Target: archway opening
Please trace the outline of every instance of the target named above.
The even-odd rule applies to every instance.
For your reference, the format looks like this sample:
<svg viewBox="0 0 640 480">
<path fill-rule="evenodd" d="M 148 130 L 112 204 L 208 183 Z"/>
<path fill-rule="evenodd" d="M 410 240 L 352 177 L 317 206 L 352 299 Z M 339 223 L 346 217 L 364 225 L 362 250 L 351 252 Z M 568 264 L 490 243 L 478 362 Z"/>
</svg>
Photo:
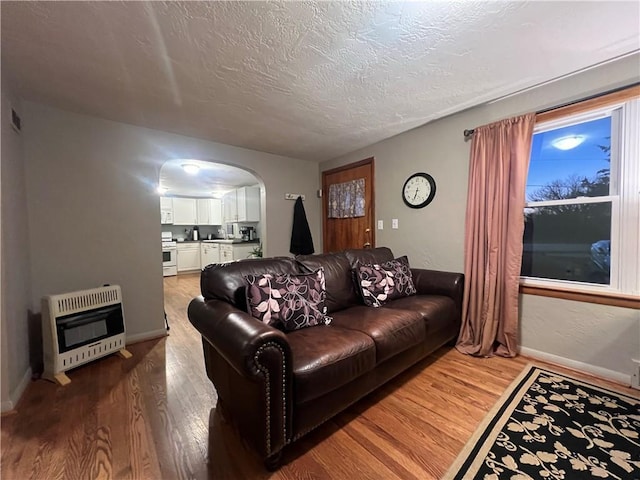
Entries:
<svg viewBox="0 0 640 480">
<path fill-rule="evenodd" d="M 218 162 L 195 159 L 174 159 L 164 163 L 160 171 L 158 186 L 161 226 L 163 242 L 163 273 L 165 277 L 197 273 L 209 263 L 222 263 L 249 257 L 261 256 L 266 227 L 264 201 L 264 184 L 254 173 L 244 168 Z"/>
</svg>

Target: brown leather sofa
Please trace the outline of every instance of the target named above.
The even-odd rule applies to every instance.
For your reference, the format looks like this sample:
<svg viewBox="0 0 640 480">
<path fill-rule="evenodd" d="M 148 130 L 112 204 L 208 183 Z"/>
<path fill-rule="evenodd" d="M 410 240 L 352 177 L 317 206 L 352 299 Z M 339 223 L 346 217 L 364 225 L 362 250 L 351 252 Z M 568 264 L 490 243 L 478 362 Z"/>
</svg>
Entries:
<svg viewBox="0 0 640 480">
<path fill-rule="evenodd" d="M 206 370 L 217 391 L 220 410 L 235 426 L 246 443 L 260 455 L 269 469 L 278 468 L 284 448 L 421 359 L 457 337 L 460 325 L 463 288 L 463 274 L 417 269 L 410 270 L 418 294 L 391 301 L 380 308 L 365 307 L 353 278 L 352 269 L 356 263 L 381 263 L 395 258 L 390 250 L 385 247 L 291 258 L 285 257 L 244 260 L 232 263 L 210 265 L 203 270 L 201 277 L 201 296 L 193 299 L 188 308 L 189 319 L 202 335 Z M 286 333 L 259 321 L 246 313 L 245 275 L 268 273 L 305 273 L 321 267 L 325 269 L 328 314 L 333 318 L 331 324 L 306 328 Z"/>
</svg>

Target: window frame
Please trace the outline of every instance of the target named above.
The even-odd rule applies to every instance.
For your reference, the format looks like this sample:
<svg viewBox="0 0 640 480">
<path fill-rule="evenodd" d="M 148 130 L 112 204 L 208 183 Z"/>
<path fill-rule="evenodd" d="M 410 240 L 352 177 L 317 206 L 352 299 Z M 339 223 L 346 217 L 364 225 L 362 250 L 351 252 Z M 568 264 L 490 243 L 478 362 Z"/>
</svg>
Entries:
<svg viewBox="0 0 640 480">
<path fill-rule="evenodd" d="M 640 265 L 622 264 L 626 254 L 640 258 L 640 194 L 640 161 L 633 162 L 625 159 L 640 158 L 640 139 L 637 132 L 640 127 L 640 84 L 630 88 L 537 114 L 534 134 L 611 115 L 612 127 L 610 189 L 608 196 L 578 198 L 526 203 L 524 207 L 611 202 L 612 213 L 611 236 L 612 259 L 609 286 L 581 282 L 533 277 L 520 277 L 520 293 L 640 309 Z M 622 224 L 628 227 L 623 230 Z M 614 142 L 614 134 L 618 137 Z M 619 151 L 613 150 L 619 146 Z"/>
</svg>

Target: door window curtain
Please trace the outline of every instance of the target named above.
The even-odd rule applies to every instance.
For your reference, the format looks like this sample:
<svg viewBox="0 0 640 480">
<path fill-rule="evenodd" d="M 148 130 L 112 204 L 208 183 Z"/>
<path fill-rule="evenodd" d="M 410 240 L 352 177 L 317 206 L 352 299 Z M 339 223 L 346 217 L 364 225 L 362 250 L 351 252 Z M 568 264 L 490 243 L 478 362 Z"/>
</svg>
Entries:
<svg viewBox="0 0 640 480">
<path fill-rule="evenodd" d="M 331 184 L 329 187 L 328 214 L 328 218 L 353 218 L 365 216 L 365 178 L 359 179 L 337 184 Z"/>
<path fill-rule="evenodd" d="M 465 239 L 465 284 L 462 325 L 456 347 L 460 352 L 483 357 L 495 355 L 510 357 L 517 355 L 518 337 L 518 294 L 523 242 L 525 192 L 535 115 L 532 113 L 476 128 L 472 139 L 469 173 Z"/>
</svg>

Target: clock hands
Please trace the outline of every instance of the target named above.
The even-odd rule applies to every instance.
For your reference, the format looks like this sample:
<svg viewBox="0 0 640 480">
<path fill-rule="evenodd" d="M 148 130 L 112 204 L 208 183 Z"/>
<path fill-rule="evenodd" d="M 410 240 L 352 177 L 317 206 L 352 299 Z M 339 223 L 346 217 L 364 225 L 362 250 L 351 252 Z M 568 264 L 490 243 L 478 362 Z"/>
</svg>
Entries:
<svg viewBox="0 0 640 480">
<path fill-rule="evenodd" d="M 414 201 L 417 197 L 419 189 L 419 187 L 416 187 L 415 193 L 413 197 L 413 199 Z"/>
</svg>

